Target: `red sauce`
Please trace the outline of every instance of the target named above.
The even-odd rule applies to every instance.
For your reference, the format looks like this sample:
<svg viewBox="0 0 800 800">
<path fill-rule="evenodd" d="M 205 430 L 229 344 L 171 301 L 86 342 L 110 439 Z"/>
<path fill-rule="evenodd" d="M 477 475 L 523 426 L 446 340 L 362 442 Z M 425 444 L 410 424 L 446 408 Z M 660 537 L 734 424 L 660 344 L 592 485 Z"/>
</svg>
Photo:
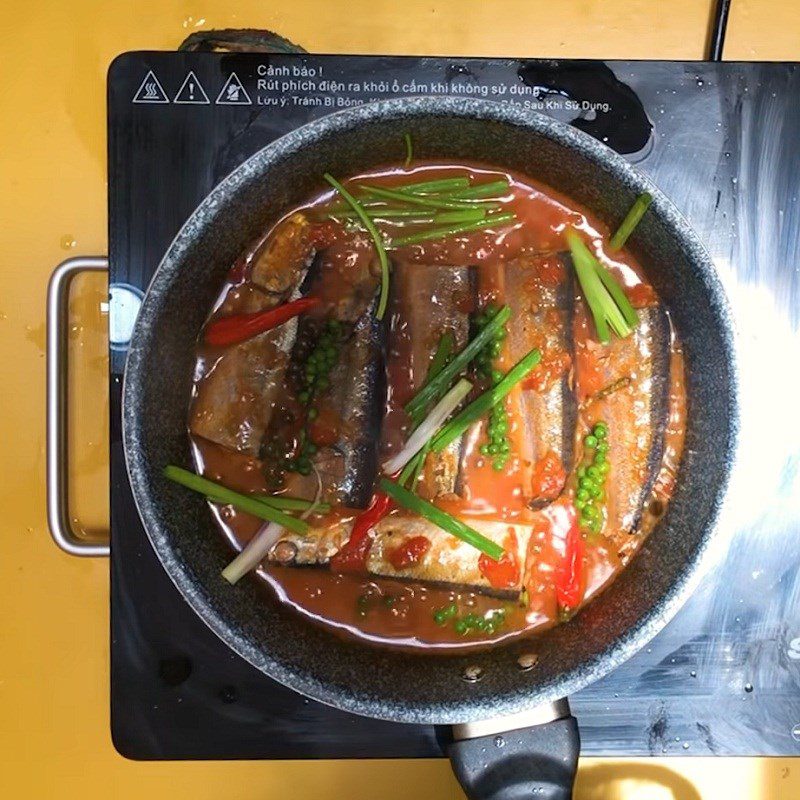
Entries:
<svg viewBox="0 0 800 800">
<path fill-rule="evenodd" d="M 580 404 L 603 387 L 602 356 L 591 323 L 578 299 L 574 327 L 574 354 L 551 350 L 543 337 L 541 366 L 508 396 L 510 459 L 500 474 L 480 452 L 486 424 L 472 426 L 462 456 L 460 496 L 439 496 L 435 501 L 440 508 L 466 520 L 483 519 L 528 525 L 532 531 L 524 563 L 514 555 L 516 535 L 511 526 L 500 562 L 482 555 L 477 565 L 494 590 L 512 592 L 522 583 L 524 601 L 492 596 L 461 587 L 448 588 L 364 575 L 362 569 L 376 519 L 368 519 L 358 540 L 333 559 L 334 570 L 263 565 L 258 574 L 281 600 L 309 618 L 342 634 L 386 645 L 448 649 L 478 647 L 554 624 L 559 618 L 558 585 L 563 576 L 569 526 L 565 522 L 574 486 L 552 452 L 533 462 L 519 456 L 524 432 L 518 423 L 524 392 L 543 391 L 568 374 Z M 474 164 L 461 165 L 420 163 L 407 170 L 393 166 L 349 179 L 350 188 L 362 182 L 390 188 L 418 181 L 467 176 L 472 184 L 507 179 L 511 188 L 501 211 L 513 211 L 519 222 L 499 233 L 485 230 L 402 248 L 395 255 L 424 269 L 432 265 L 477 266 L 479 306 L 503 295 L 501 264 L 527 253 L 553 253 L 539 261 L 536 274 L 530 278 L 546 288 L 560 285 L 565 263 L 555 254 L 564 249 L 563 229 L 574 225 L 591 241 L 596 256 L 623 286 L 634 307 L 643 307 L 658 300 L 635 258 L 625 250 L 611 254 L 605 248 L 611 231 L 587 210 L 565 196 L 525 176 Z M 370 239 L 322 217 L 331 194 L 323 194 L 298 209 L 315 222 L 306 234 L 313 246 L 325 251 L 324 265 L 337 279 L 325 282 L 330 294 L 320 294 L 322 318 L 353 290 L 355 272 L 374 268 L 375 255 Z M 642 529 L 650 529 L 672 493 L 682 450 L 685 413 L 685 393 L 679 344 L 675 342 L 671 368 L 670 413 L 664 461 Z M 193 440 L 198 471 L 238 491 L 256 493 L 269 491 L 258 454 L 245 455 L 195 436 Z M 586 602 L 608 583 L 629 558 L 642 537 L 631 537 L 623 549 L 605 537 L 583 540 L 576 565 L 580 575 L 580 602 Z M 249 282 L 255 256 L 270 234 L 250 253 L 237 260 L 212 315 L 254 312 L 263 307 L 263 293 Z M 383 441 L 389 455 L 403 445 L 409 433 L 408 417 L 401 411 L 418 376 L 398 371 L 387 376 L 395 410 L 384 421 Z M 459 614 L 489 616 L 502 608 L 506 621 L 496 632 L 457 633 L 453 624 L 437 624 L 436 612 L 455 603 Z M 243 547 L 263 523 L 232 508 L 211 506 L 221 529 L 235 548 Z M 425 558 L 432 546 L 427 537 L 414 535 L 398 541 L 386 555 L 397 570 L 409 569 Z M 310 440 L 318 446 L 334 445 L 347 422 L 323 403 L 309 430 Z M 198 349 L 197 392 L 221 355 L 217 349 Z M 402 319 L 391 320 L 392 347 L 409 349 L 413 333 Z M 314 480 L 294 475 L 283 490 L 287 496 L 314 496 Z M 326 517 L 313 519 L 317 528 L 360 517 L 357 509 L 335 509 Z M 565 499 L 536 512 L 527 505 L 531 494 L 554 500 L 564 490 Z M 464 315 L 477 311 L 475 298 L 464 292 L 454 299 Z M 512 367 L 505 346 L 496 362 L 498 370 Z"/>
</svg>

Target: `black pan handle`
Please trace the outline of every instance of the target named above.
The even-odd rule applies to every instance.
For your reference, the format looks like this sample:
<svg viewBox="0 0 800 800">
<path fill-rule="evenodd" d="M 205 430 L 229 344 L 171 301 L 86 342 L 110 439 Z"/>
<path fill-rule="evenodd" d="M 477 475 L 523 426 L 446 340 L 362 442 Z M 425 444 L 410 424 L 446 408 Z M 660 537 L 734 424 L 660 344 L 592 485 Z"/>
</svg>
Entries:
<svg viewBox="0 0 800 800">
<path fill-rule="evenodd" d="M 570 713 L 566 699 L 550 706 L 536 710 L 534 717 L 542 721 L 530 723 L 525 727 L 516 727 L 525 715 L 453 727 L 453 740 L 447 748 L 454 772 L 469 800 L 568 800 L 572 799 L 580 746 L 579 732 L 576 720 Z"/>
</svg>

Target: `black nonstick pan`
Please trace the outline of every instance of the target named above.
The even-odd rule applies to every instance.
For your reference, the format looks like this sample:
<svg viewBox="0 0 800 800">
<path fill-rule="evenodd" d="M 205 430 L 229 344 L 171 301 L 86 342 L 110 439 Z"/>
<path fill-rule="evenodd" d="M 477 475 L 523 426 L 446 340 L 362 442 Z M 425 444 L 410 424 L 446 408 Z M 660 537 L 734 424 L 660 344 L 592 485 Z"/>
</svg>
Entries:
<svg viewBox="0 0 800 800">
<path fill-rule="evenodd" d="M 696 583 L 726 488 L 737 427 L 737 395 L 731 324 L 724 295 L 708 256 L 685 221 L 668 200 L 613 151 L 579 131 L 545 117 L 486 101 L 426 97 L 370 104 L 317 120 L 278 140 L 245 162 L 211 192 L 189 219 L 168 250 L 148 290 L 128 354 L 123 407 L 124 442 L 131 483 L 145 528 L 165 569 L 192 608 L 228 646 L 272 678 L 316 700 L 356 713 L 400 722 L 450 725 L 448 751 L 467 795 L 474 798 L 569 798 L 579 749 L 577 727 L 564 698 L 613 669 L 663 628 Z M 617 580 L 568 622 L 534 636 L 478 653 L 444 656 L 384 650 L 344 640 L 308 623 L 278 603 L 268 603 L 253 579 L 231 587 L 219 576 L 231 553 L 215 529 L 204 499 L 166 481 L 160 472 L 169 463 L 191 466 L 186 420 L 192 386 L 195 340 L 232 262 L 265 228 L 322 185 L 322 174 L 350 175 L 397 159 L 397 142 L 410 132 L 417 157 L 488 162 L 530 175 L 584 204 L 610 224 L 622 218 L 639 192 L 649 191 L 655 199 L 629 243 L 670 312 L 685 347 L 688 403 L 686 442 L 676 490 L 664 517 Z"/>
</svg>

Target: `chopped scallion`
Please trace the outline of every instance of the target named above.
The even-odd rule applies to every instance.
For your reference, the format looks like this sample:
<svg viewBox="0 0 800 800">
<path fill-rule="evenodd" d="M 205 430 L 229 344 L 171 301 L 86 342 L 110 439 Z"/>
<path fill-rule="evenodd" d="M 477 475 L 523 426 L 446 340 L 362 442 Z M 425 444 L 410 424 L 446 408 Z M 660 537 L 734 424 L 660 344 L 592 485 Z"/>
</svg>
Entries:
<svg viewBox="0 0 800 800">
<path fill-rule="evenodd" d="M 619 250 L 626 242 L 642 218 L 652 202 L 652 196 L 645 192 L 638 197 L 634 203 L 618 229 L 611 238 L 609 244 L 609 249 L 613 251 Z"/>
<path fill-rule="evenodd" d="M 479 396 L 452 420 L 444 426 L 431 443 L 431 449 L 435 452 L 439 452 L 462 435 L 471 425 L 481 419 L 489 410 L 493 406 L 498 403 L 522 380 L 538 365 L 541 359 L 541 352 L 537 349 L 533 349 L 514 365 L 498 383 Z"/>
<path fill-rule="evenodd" d="M 269 506 L 259 499 L 241 494 L 189 471 L 173 465 L 166 466 L 163 473 L 167 478 L 207 497 L 211 497 L 216 502 L 232 505 L 254 516 L 280 525 L 299 534 L 305 535 L 308 531 L 309 527 L 306 522 L 284 513 L 279 509 Z"/>
<path fill-rule="evenodd" d="M 324 177 L 344 199 L 356 213 L 372 238 L 378 255 L 381 269 L 381 286 L 378 306 L 375 317 L 379 320 L 383 320 L 388 302 L 389 284 L 390 280 L 388 259 L 381 235 L 361 205 L 344 186 L 329 173 L 325 173 Z"/>
<path fill-rule="evenodd" d="M 410 511 L 418 514 L 447 532 L 474 547 L 496 561 L 500 559 L 504 552 L 503 548 L 498 544 L 464 523 L 464 522 L 414 494 L 393 481 L 383 478 L 380 482 L 380 489 L 397 503 Z"/>
</svg>

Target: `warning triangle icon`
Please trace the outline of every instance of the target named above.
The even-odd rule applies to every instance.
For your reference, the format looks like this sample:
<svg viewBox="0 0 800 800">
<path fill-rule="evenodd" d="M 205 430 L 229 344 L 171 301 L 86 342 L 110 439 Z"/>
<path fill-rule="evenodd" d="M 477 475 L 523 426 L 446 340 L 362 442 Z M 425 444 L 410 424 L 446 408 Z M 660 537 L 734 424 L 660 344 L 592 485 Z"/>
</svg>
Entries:
<svg viewBox="0 0 800 800">
<path fill-rule="evenodd" d="M 149 70 L 139 87 L 132 100 L 133 103 L 146 103 L 165 104 L 170 102 L 161 84 L 152 70 Z"/>
<path fill-rule="evenodd" d="M 229 105 L 252 105 L 252 100 L 234 71 L 229 77 L 219 94 L 216 100 L 216 104 Z"/>
<path fill-rule="evenodd" d="M 173 102 L 177 104 L 210 104 L 210 101 L 205 91 L 195 75 L 194 71 L 190 71 L 184 80 L 175 96 Z"/>
</svg>

